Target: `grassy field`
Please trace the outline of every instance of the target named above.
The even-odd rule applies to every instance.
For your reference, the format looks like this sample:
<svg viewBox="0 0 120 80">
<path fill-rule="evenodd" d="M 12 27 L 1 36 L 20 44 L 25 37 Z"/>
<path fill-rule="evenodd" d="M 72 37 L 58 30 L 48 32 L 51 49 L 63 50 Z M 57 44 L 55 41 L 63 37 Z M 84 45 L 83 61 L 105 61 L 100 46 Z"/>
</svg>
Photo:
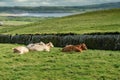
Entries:
<svg viewBox="0 0 120 80">
<path fill-rule="evenodd" d="M 12 52 L 12 48 L 13 48 L 20 45 L 16 44 L 0 44 L 0 65 L 1 63 L 0 70 L 0 79 L 3 80 L 120 80 L 120 51 L 113 51 L 95 50 L 87 50 L 81 53 L 77 52 L 66 53 L 62 52 L 61 53 L 61 48 L 56 48 L 58 47 L 52 48 L 50 52 L 30 52 L 26 54 L 20 55 L 16 54 Z"/>
<path fill-rule="evenodd" d="M 12 48 L 17 47 L 15 46 L 20 46 L 20 44 L 4 44 L 0 43 L 0 80 L 120 80 L 120 51 L 91 50 L 89 49 L 81 53 L 75 52 L 66 53 L 62 52 L 60 47 L 56 47 L 52 48 L 50 52 L 30 52 L 26 54 L 20 55 L 13 53 Z M 92 12 L 70 16 L 65 17 L 61 18 L 46 19 L 30 18 L 16 18 L 0 17 L 0 20 L 4 22 L 5 24 L 6 25 L 0 26 L 0 34 L 14 34 L 19 33 L 17 34 L 28 33 L 32 34 L 39 33 L 66 33 L 70 32 L 82 34 L 84 33 L 99 32 L 116 32 L 116 31 L 120 32 L 120 9 L 115 9 L 111 10 L 101 11 Z"/>
<path fill-rule="evenodd" d="M 52 18 L 48 18 L 36 17 L 24 17 L 10 16 L 0 16 L 0 22 L 3 22 L 3 26 L 0 26 L 0 28 L 7 28 L 9 27 L 14 28 L 18 27 L 21 28 L 21 27 L 29 24 L 30 27 L 31 23 L 33 23 L 31 24 L 36 23 L 47 19 L 51 19 Z M 1 32 L 2 30 L 3 29 L 0 30 Z M 10 29 L 8 29 L 8 30 L 9 30 Z"/>
<path fill-rule="evenodd" d="M 0 33 L 6 33 L 13 34 L 20 33 L 18 34 L 29 33 L 33 34 L 38 33 L 66 33 L 70 32 L 82 34 L 84 33 L 99 32 L 116 32 L 116 31 L 120 32 L 120 9 L 115 9 L 111 10 L 107 10 L 101 11 L 90 12 L 82 14 L 75 15 L 66 17 L 50 19 L 37 22 L 37 23 L 27 25 L 17 26 L 10 26 L 9 28 L 2 26 L 4 27 L 0 28 Z"/>
<path fill-rule="evenodd" d="M 41 21 L 48 20 L 48 19 L 52 19 L 53 18 L 49 18 L 35 17 L 23 17 L 9 16 L 0 16 L 0 22 L 3 22 L 3 24 L 4 25 L 0 26 L 0 33 L 6 33 L 10 31 L 13 31 L 18 29 L 22 29 L 27 26 L 32 26 L 37 23 Z"/>
<path fill-rule="evenodd" d="M 15 26 L 22 25 L 30 24 L 32 22 L 24 21 L 3 21 L 5 27 L 6 26 L 13 26 L 11 27 Z"/>
</svg>

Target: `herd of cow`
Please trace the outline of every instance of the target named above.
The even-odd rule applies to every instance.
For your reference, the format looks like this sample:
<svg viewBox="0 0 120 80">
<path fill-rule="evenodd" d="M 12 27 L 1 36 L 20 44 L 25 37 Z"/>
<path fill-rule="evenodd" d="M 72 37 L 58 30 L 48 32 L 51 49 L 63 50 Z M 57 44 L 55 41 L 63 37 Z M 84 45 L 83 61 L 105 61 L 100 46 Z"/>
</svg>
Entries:
<svg viewBox="0 0 120 80">
<path fill-rule="evenodd" d="M 16 53 L 22 54 L 26 53 L 30 51 L 45 51 L 49 52 L 52 47 L 54 47 L 53 43 L 51 42 L 45 44 L 44 42 L 39 42 L 41 43 L 36 43 L 32 44 L 34 43 L 29 44 L 26 46 L 20 46 L 13 48 L 13 52 Z M 82 43 L 83 44 L 73 45 L 67 45 L 64 47 L 63 47 L 61 51 L 64 52 L 69 52 L 73 51 L 78 52 L 82 52 L 83 50 L 87 50 L 87 48 L 86 44 Z"/>
</svg>

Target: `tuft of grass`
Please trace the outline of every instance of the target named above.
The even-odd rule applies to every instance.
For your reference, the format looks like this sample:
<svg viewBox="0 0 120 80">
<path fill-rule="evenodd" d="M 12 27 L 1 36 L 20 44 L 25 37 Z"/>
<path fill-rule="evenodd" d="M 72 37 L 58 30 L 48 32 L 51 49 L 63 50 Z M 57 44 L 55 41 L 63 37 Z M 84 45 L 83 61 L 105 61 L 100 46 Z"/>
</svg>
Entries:
<svg viewBox="0 0 120 80">
<path fill-rule="evenodd" d="M 58 47 L 52 48 L 50 52 L 39 52 L 35 51 L 27 53 L 28 54 L 19 55 L 12 52 L 12 48 L 17 47 L 15 46 L 20 46 L 22 45 L 14 44 L 0 44 L 1 48 L 0 49 L 0 65 L 1 63 L 0 70 L 0 79 L 5 80 L 9 79 L 10 80 L 119 80 L 120 78 L 120 55 L 120 51 L 113 51 L 95 50 L 88 50 L 81 52 L 83 53 L 76 52 L 72 52 L 68 53 L 64 52 L 61 52 L 61 48 Z"/>
</svg>

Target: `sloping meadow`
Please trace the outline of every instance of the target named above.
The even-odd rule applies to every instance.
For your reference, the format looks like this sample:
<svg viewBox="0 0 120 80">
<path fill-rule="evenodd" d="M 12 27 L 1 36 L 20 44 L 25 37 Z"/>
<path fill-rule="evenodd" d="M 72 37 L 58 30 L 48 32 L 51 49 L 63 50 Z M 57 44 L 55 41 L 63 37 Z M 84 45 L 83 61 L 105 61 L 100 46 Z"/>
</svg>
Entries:
<svg viewBox="0 0 120 80">
<path fill-rule="evenodd" d="M 74 45 L 76 44 L 85 43 L 87 45 L 88 49 L 93 49 L 108 50 L 120 50 L 120 33 L 100 33 L 84 34 L 80 34 L 82 35 L 78 34 L 69 33 L 67 34 L 23 34 L 17 35 L 19 34 L 13 35 L 5 35 L 1 34 L 0 37 L 0 43 L 11 43 L 24 44 L 26 45 L 30 43 L 37 43 L 41 41 L 46 42 L 44 43 L 51 42 L 53 43 L 55 47 L 64 47 L 65 45 L 74 44 Z"/>
</svg>

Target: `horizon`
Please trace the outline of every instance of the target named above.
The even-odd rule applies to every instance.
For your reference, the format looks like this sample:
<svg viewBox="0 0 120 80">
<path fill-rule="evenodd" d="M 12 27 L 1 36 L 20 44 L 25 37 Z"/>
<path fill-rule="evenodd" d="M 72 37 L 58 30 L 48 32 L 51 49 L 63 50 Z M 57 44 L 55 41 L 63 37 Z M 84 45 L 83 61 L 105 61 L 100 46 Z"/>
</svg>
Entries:
<svg viewBox="0 0 120 80">
<path fill-rule="evenodd" d="M 120 2 L 120 0 L 113 0 L 115 1 L 111 0 L 90 0 L 92 1 L 86 0 L 73 0 L 75 1 L 71 0 L 67 1 L 68 0 L 64 1 L 56 0 L 57 1 L 53 0 L 43 0 L 45 1 L 41 0 L 10 0 L 12 1 L 6 0 L 0 0 L 0 7 L 9 7 L 22 6 L 20 7 L 25 6 L 32 7 L 47 6 L 49 7 L 54 6 L 82 6 L 93 5 L 100 4 L 111 3 L 115 3 Z"/>
<path fill-rule="evenodd" d="M 75 5 L 71 6 L 67 5 L 68 6 L 64 5 L 58 5 L 48 6 L 50 5 L 46 6 L 48 5 L 36 6 L 30 6 L 26 5 L 22 6 L 21 5 L 15 6 L 0 6 L 1 7 L 78 7 L 87 6 L 96 5 L 107 4 L 116 3 L 120 3 L 120 2 L 110 2 L 108 3 L 98 3 L 94 4 L 82 5 Z"/>
</svg>

